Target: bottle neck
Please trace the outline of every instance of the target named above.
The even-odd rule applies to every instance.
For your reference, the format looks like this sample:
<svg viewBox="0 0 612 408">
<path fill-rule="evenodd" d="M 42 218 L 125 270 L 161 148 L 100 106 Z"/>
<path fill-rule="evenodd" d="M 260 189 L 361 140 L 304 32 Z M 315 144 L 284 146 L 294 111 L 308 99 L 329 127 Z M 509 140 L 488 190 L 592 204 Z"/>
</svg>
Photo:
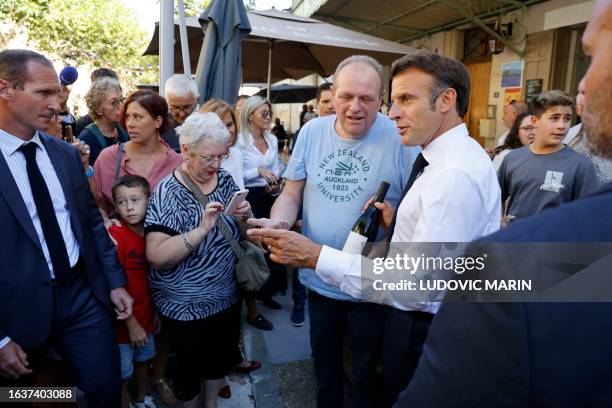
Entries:
<svg viewBox="0 0 612 408">
<path fill-rule="evenodd" d="M 385 182 L 381 182 L 381 183 L 375 196 L 375 202 L 379 202 L 380 203 L 384 202 L 387 192 L 389 188 L 389 184 Z"/>
</svg>

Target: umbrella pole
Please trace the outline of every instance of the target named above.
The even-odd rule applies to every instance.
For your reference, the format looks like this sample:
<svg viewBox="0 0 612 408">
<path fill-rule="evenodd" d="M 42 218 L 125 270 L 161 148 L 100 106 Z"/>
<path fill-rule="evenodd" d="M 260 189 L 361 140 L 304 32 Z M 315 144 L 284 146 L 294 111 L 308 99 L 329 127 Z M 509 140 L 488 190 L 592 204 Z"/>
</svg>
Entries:
<svg viewBox="0 0 612 408">
<path fill-rule="evenodd" d="M 173 17 L 174 9 L 174 4 L 173 0 L 160 0 L 160 7 L 159 39 L 160 61 L 159 94 L 164 95 L 166 80 L 173 75 L 174 71 L 174 21 Z"/>
<path fill-rule="evenodd" d="M 270 101 L 271 95 L 271 74 L 272 54 L 273 42 L 270 38 L 268 41 L 268 61 L 267 92 L 267 100 Z"/>
<path fill-rule="evenodd" d="M 189 52 L 187 32 L 186 25 L 186 20 L 183 0 L 178 0 L 179 24 L 181 44 L 183 64 L 184 74 L 191 76 L 191 68 Z"/>
</svg>

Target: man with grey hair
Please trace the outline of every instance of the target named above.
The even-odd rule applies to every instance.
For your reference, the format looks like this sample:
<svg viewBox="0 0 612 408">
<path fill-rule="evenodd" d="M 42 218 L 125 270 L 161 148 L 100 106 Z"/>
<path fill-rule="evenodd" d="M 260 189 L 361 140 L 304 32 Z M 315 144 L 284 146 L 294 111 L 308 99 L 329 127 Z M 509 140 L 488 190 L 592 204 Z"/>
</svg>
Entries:
<svg viewBox="0 0 612 408">
<path fill-rule="evenodd" d="M 337 249 L 342 248 L 354 223 L 360 215 L 365 203 L 373 196 L 382 180 L 391 184 L 386 197 L 392 205 L 397 206 L 410 169 L 418 152 L 418 148 L 403 148 L 394 123 L 378 112 L 383 94 L 382 66 L 371 57 L 359 55 L 347 58 L 337 66 L 332 93 L 336 114 L 312 119 L 303 127 L 284 176 L 286 183 L 271 212 L 271 220 L 251 220 L 256 225 L 288 228 L 295 223 L 298 212 L 302 207 L 302 233 L 311 239 Z M 379 406 L 382 399 L 381 381 L 376 374 L 375 365 L 379 355 L 384 319 L 384 310 L 380 305 L 362 302 L 343 292 L 336 286 L 326 283 L 310 269 L 302 268 L 299 273 L 300 280 L 309 290 L 308 296 L 311 346 L 318 386 L 317 407 L 338 407 L 343 405 L 343 345 L 346 334 L 350 340 L 352 361 L 352 405 L 356 407 Z"/>
<path fill-rule="evenodd" d="M 177 133 L 176 135 L 175 127 L 182 125 L 187 117 L 193 113 L 197 106 L 199 95 L 197 84 L 194 79 L 188 75 L 182 74 L 175 74 L 166 80 L 165 89 L 165 98 L 168 104 L 172 119 L 173 125 L 161 135 L 162 139 L 176 152 L 180 153 L 180 146 Z"/>
<path fill-rule="evenodd" d="M 190 114 L 196 109 L 199 97 L 199 93 L 196 82 L 189 75 L 181 74 L 175 74 L 166 81 L 165 88 L 165 97 L 176 126 L 181 125 Z"/>
</svg>

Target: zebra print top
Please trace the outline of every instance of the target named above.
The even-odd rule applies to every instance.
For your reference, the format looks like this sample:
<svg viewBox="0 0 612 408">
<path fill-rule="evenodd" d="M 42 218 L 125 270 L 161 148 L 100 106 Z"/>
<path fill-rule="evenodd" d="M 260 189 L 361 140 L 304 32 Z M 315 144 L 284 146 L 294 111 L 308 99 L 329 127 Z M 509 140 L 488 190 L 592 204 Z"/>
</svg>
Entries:
<svg viewBox="0 0 612 408">
<path fill-rule="evenodd" d="M 237 287 L 235 279 L 235 256 L 219 229 L 215 226 L 191 255 L 174 267 L 163 270 L 152 268 L 149 275 L 149 283 L 152 298 L 159 312 L 164 316 L 172 319 L 185 321 L 205 318 L 225 310 L 237 301 Z M 145 221 L 145 233 L 156 231 L 175 236 L 196 228 L 201 220 L 203 209 L 193 194 L 172 173 L 160 182 L 150 198 Z M 216 201 L 228 205 L 234 193 L 238 188 L 229 173 L 221 169 L 218 173 L 218 184 L 214 191 L 207 195 L 209 201 Z M 237 240 L 240 233 L 236 219 L 222 214 Z"/>
</svg>

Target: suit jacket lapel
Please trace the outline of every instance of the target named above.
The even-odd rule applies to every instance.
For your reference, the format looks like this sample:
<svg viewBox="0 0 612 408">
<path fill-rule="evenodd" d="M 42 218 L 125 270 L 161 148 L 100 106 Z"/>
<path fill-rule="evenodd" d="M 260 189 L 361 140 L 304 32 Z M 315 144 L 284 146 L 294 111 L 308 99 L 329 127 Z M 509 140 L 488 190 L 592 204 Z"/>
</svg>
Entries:
<svg viewBox="0 0 612 408">
<path fill-rule="evenodd" d="M 40 138 L 46 149 L 60 182 L 69 210 L 72 229 L 79 244 L 82 245 L 82 230 L 76 226 L 80 225 L 76 208 L 77 208 L 72 189 L 73 188 L 66 162 L 71 157 L 68 157 L 60 150 L 59 145 L 48 140 L 49 136 L 44 135 L 39 131 Z"/>
<path fill-rule="evenodd" d="M 8 207 L 10 208 L 13 214 L 28 236 L 40 251 L 42 254 L 42 247 L 31 218 L 17 185 L 7 164 L 2 154 L 0 154 L 0 192 L 4 197 Z"/>
</svg>

